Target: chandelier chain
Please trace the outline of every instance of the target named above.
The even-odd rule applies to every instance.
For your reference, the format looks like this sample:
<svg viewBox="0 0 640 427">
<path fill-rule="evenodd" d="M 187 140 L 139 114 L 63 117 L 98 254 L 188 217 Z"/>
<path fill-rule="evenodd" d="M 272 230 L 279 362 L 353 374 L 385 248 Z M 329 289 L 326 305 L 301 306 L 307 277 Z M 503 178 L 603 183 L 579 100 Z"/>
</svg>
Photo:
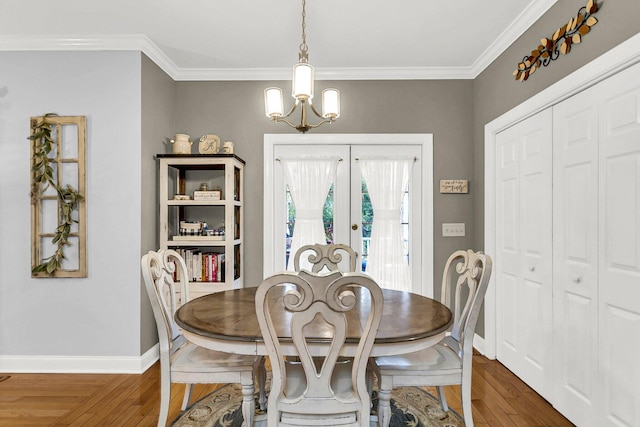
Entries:
<svg viewBox="0 0 640 427">
<path fill-rule="evenodd" d="M 306 43 L 306 0 L 302 0 L 302 42 L 300 45 L 299 60 L 304 63 L 308 62 L 308 47 Z"/>
</svg>

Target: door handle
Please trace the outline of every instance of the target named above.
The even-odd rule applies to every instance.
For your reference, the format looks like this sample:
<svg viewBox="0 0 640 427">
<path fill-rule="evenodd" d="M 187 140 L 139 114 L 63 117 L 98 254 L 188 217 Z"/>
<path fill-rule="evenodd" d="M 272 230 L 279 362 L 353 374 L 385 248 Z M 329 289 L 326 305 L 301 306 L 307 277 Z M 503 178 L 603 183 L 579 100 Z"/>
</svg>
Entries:
<svg viewBox="0 0 640 427">
<path fill-rule="evenodd" d="M 356 223 L 352 224 L 351 228 L 353 229 L 351 230 L 355 230 L 354 231 L 358 229 L 358 224 L 354 224 Z"/>
</svg>

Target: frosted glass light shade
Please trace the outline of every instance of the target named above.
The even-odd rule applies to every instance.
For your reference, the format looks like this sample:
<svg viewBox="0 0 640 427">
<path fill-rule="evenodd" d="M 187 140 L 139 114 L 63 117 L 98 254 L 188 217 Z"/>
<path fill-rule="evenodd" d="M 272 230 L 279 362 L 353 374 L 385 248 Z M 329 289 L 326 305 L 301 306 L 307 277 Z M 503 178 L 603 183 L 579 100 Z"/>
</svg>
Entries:
<svg viewBox="0 0 640 427">
<path fill-rule="evenodd" d="M 292 96 L 297 99 L 304 100 L 312 99 L 314 95 L 314 67 L 307 63 L 299 63 L 293 66 Z"/>
<path fill-rule="evenodd" d="M 322 117 L 333 120 L 338 118 L 340 115 L 340 93 L 338 89 L 329 88 L 322 91 Z"/>
<path fill-rule="evenodd" d="M 277 87 L 270 87 L 264 90 L 265 110 L 266 116 L 270 119 L 283 116 L 284 112 L 283 99 L 282 90 Z"/>
</svg>

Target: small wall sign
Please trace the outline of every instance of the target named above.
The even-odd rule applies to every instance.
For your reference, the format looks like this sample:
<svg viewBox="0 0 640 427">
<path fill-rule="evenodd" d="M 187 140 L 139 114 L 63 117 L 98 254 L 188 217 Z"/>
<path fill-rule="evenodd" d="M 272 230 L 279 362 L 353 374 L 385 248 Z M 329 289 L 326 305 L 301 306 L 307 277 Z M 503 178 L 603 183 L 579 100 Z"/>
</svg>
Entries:
<svg viewBox="0 0 640 427">
<path fill-rule="evenodd" d="M 217 190 L 205 191 L 197 191 L 197 190 L 193 192 L 193 200 L 196 201 L 220 201 L 221 199 L 221 191 Z"/>
<path fill-rule="evenodd" d="M 453 194 L 464 194 L 468 193 L 468 180 L 460 180 L 455 179 L 451 180 L 440 180 L 440 193 Z"/>
</svg>

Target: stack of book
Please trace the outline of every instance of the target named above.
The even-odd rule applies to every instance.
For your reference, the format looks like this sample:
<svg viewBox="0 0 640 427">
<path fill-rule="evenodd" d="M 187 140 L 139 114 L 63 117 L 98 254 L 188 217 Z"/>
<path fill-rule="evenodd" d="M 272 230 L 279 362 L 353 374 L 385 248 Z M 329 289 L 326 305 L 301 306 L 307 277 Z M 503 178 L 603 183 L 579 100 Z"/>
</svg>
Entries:
<svg viewBox="0 0 640 427">
<path fill-rule="evenodd" d="M 184 258 L 187 269 L 188 280 L 192 282 L 225 282 L 225 257 L 224 253 L 204 252 L 198 249 L 175 249 Z M 174 280 L 180 279 L 177 275 Z"/>
</svg>

